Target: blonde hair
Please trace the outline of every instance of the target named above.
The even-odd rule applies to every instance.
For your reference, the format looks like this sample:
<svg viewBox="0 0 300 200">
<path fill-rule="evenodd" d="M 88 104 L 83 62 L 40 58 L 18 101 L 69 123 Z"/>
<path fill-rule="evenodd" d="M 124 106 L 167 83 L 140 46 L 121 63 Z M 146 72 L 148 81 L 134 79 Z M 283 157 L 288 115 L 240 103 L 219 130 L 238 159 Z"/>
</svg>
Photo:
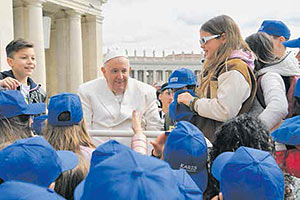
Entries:
<svg viewBox="0 0 300 200">
<path fill-rule="evenodd" d="M 200 30 L 207 32 L 213 35 L 220 35 L 220 38 L 215 38 L 219 39 L 225 35 L 226 39 L 224 44 L 219 46 L 219 48 L 215 51 L 213 56 L 209 59 L 205 59 L 202 71 L 201 70 L 200 86 L 197 90 L 197 95 L 201 97 L 205 96 L 204 92 L 207 87 L 209 82 L 217 69 L 224 64 L 226 60 L 234 50 L 244 49 L 250 51 L 251 51 L 247 44 L 243 39 L 237 24 L 236 24 L 232 18 L 226 15 L 221 15 L 211 19 L 206 22 L 201 26 Z"/>
<path fill-rule="evenodd" d="M 78 125 L 66 126 L 53 126 L 47 123 L 43 132 L 43 134 L 46 139 L 52 145 L 54 149 L 59 150 L 67 150 L 72 151 L 79 154 L 80 152 L 80 146 L 90 147 L 91 148 L 95 148 L 95 146 L 91 141 L 91 139 L 87 130 L 84 119 L 80 121 Z"/>
</svg>

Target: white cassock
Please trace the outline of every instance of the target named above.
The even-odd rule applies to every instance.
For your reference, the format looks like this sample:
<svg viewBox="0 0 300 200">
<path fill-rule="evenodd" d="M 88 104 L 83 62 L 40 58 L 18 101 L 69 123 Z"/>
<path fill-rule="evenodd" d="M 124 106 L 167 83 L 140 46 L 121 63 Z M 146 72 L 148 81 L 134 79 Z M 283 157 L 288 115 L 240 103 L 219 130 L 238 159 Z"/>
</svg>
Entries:
<svg viewBox="0 0 300 200">
<path fill-rule="evenodd" d="M 132 110 L 142 111 L 142 125 L 144 130 L 159 131 L 163 129 L 163 125 L 161 122 L 156 101 L 156 91 L 154 87 L 134 79 L 130 78 L 129 77 L 127 87 L 123 96 L 121 103 L 119 103 L 118 99 L 109 88 L 104 77 L 102 77 L 82 84 L 79 88 L 79 95 L 81 99 L 84 115 L 88 129 L 93 130 L 132 130 Z M 118 139 L 119 141 L 128 145 L 131 141 L 129 140 Z"/>
</svg>

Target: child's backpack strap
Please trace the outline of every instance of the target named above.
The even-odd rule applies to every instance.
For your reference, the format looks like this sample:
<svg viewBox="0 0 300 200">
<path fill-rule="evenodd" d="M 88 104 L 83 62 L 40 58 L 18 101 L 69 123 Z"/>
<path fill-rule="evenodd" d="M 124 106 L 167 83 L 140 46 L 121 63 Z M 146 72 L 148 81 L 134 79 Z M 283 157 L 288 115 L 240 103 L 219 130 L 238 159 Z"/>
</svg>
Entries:
<svg viewBox="0 0 300 200">
<path fill-rule="evenodd" d="M 294 92 L 297 81 L 300 77 L 298 76 L 292 76 L 290 77 L 289 78 L 289 88 L 286 88 L 287 92 L 288 108 L 288 114 L 286 118 L 293 117 L 294 115 L 294 110 L 297 110 L 296 106 L 299 104 L 296 104 L 296 100 L 294 94 Z"/>
<path fill-rule="evenodd" d="M 261 75 L 259 75 L 257 79 L 257 91 L 256 96 L 259 102 L 264 109 L 266 108 L 266 105 L 264 99 L 263 92 L 261 86 L 261 80 L 263 76 L 263 74 Z"/>
</svg>

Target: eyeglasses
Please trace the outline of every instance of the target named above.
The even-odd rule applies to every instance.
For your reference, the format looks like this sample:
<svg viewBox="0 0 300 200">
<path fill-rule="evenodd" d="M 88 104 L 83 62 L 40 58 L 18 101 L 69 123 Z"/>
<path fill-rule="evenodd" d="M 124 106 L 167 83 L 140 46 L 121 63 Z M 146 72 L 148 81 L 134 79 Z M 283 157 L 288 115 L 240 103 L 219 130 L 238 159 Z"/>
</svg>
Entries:
<svg viewBox="0 0 300 200">
<path fill-rule="evenodd" d="M 220 37 L 220 34 L 216 34 L 218 35 L 213 35 L 205 37 L 202 37 L 199 41 L 202 46 L 206 44 L 209 40 Z"/>
</svg>

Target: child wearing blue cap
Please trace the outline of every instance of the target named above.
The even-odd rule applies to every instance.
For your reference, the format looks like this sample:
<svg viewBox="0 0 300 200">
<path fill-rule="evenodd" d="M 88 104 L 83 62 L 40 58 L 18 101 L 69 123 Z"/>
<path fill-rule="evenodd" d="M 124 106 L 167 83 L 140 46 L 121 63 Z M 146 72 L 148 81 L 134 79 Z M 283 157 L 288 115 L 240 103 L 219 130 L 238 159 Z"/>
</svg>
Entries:
<svg viewBox="0 0 300 200">
<path fill-rule="evenodd" d="M 56 193 L 52 189 L 28 183 L 17 181 L 8 181 L 0 185 L 0 200 L 9 200 L 7 199 L 16 200 L 64 200 L 66 199 Z"/>
<path fill-rule="evenodd" d="M 82 155 L 88 160 L 90 160 L 92 152 L 94 151 L 95 147 L 91 140 L 90 136 L 87 130 L 83 116 L 81 101 L 77 94 L 69 93 L 61 93 L 51 97 L 49 102 L 48 109 L 48 119 L 43 134 L 50 144 L 57 150 L 69 150 Z"/>
<path fill-rule="evenodd" d="M 286 49 L 284 45 L 283 44 L 284 41 L 288 41 L 290 38 L 290 31 L 286 24 L 283 22 L 279 20 L 264 20 L 261 25 L 258 31 L 259 32 L 264 32 L 271 36 L 274 48 L 274 52 L 278 59 L 279 58 L 283 58 L 286 54 Z"/>
<path fill-rule="evenodd" d="M 16 140 L 33 136 L 31 129 L 30 131 L 31 121 L 31 116 L 40 114 L 45 111 L 45 104 L 41 103 L 27 104 L 23 96 L 20 91 L 16 90 L 9 90 L 5 91 L 0 91 L 0 127 L 1 131 L 0 138 L 0 144 L 7 142 L 13 142 Z"/>
<path fill-rule="evenodd" d="M 177 173 L 171 170 L 170 166 L 165 162 L 158 159 L 142 155 L 131 150 L 125 150 L 113 155 L 90 168 L 90 171 L 85 180 L 79 184 L 74 193 L 75 200 L 114 199 L 120 200 L 124 199 L 154 200 L 159 199 L 163 200 L 192 199 L 202 199 L 202 193 L 190 179 L 181 180 L 187 175 L 181 171 Z M 185 185 L 188 181 L 190 184 Z"/>
<path fill-rule="evenodd" d="M 242 114 L 226 122 L 219 127 L 216 131 L 216 139 L 213 143 L 213 147 L 210 152 L 209 156 L 210 166 L 217 156 L 224 152 L 229 151 L 236 151 L 240 146 L 244 146 L 262 150 L 270 152 L 274 152 L 274 143 L 272 143 L 270 138 L 269 133 L 265 126 L 260 120 L 253 116 L 248 114 Z M 219 186 L 217 181 L 209 174 L 208 185 L 205 194 L 209 199 L 213 197 L 219 193 Z"/>
<path fill-rule="evenodd" d="M 249 46 L 256 55 L 257 58 L 255 62 L 255 70 L 258 75 L 258 80 L 257 97 L 260 104 L 264 109 L 262 111 L 258 116 L 260 120 L 262 120 L 269 130 L 271 130 L 287 116 L 288 112 L 288 104 L 286 92 L 286 87 L 284 81 L 284 76 L 294 76 L 298 74 L 300 75 L 300 69 L 295 69 L 295 65 L 288 65 L 284 66 L 282 62 L 277 59 L 274 53 L 274 49 L 271 37 L 264 32 L 257 32 L 247 37 L 246 40 Z"/>
<path fill-rule="evenodd" d="M 195 89 L 197 84 L 197 80 L 195 74 L 189 69 L 185 68 L 181 68 L 173 71 L 168 79 L 168 85 L 164 88 L 167 89 L 172 89 L 174 93 L 174 101 L 170 103 L 169 108 L 168 106 L 168 111 L 165 116 L 165 120 L 164 127 L 165 131 L 169 131 L 173 128 L 174 128 L 175 123 L 182 120 L 193 122 L 194 120 L 195 113 L 190 110 L 189 107 L 183 104 L 179 104 L 177 101 L 177 96 L 182 93 L 187 92 L 191 94 L 193 96 L 195 96 Z"/>
<path fill-rule="evenodd" d="M 195 126 L 189 122 L 185 121 L 181 121 L 177 123 L 175 128 L 169 133 L 163 152 L 163 159 L 170 165 L 172 169 L 185 169 L 197 185 L 202 191 L 206 191 L 207 181 L 207 167 L 206 169 L 207 161 L 207 146 L 205 138 L 202 132 Z"/>
<path fill-rule="evenodd" d="M 35 184 L 44 187 L 53 187 L 53 183 L 59 176 L 64 171 L 72 169 L 77 166 L 78 160 L 76 154 L 70 151 L 55 151 L 51 145 L 42 137 L 37 136 L 25 139 L 17 140 L 12 144 L 6 147 L 0 151 L 0 178 L 6 182 L 11 180 L 18 181 L 22 181 Z"/>
<path fill-rule="evenodd" d="M 229 199 L 232 200 L 281 200 L 284 198 L 284 177 L 281 170 L 272 156 L 269 152 L 259 150 L 247 147 L 241 146 L 234 152 L 225 152 L 219 155 L 214 161 L 212 165 L 212 174 L 220 183 L 220 189 L 225 200 Z"/>
</svg>

